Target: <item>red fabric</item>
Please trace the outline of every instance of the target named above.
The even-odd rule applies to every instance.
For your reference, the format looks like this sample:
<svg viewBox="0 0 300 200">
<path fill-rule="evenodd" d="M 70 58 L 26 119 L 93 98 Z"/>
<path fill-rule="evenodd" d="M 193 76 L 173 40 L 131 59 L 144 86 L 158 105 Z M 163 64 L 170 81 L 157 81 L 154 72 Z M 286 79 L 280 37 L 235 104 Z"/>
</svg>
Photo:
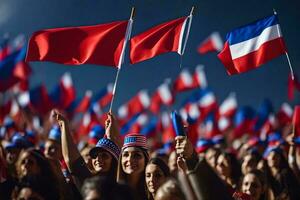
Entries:
<svg viewBox="0 0 300 200">
<path fill-rule="evenodd" d="M 294 98 L 294 91 L 296 88 L 299 92 L 300 90 L 300 83 L 295 75 L 294 76 L 294 81 L 292 78 L 291 74 L 289 74 L 288 79 L 288 98 L 291 102 Z"/>
<path fill-rule="evenodd" d="M 300 136 L 300 106 L 298 105 L 296 106 L 295 107 L 293 117 L 293 124 L 294 128 L 295 136 Z"/>
<path fill-rule="evenodd" d="M 104 96 L 106 97 L 104 97 L 98 101 L 99 104 L 101 108 L 102 108 L 106 107 L 110 102 L 111 104 L 111 102 L 113 95 L 110 91 L 107 95 Z"/>
<path fill-rule="evenodd" d="M 131 65 L 151 58 L 164 53 L 171 52 L 176 52 L 178 51 L 180 35 L 184 21 L 185 21 L 186 17 L 182 17 L 156 26 L 132 38 L 130 44 L 131 44 L 130 51 L 130 57 Z"/>
<path fill-rule="evenodd" d="M 72 27 L 48 29 L 35 32 L 30 39 L 26 59 L 26 61 L 49 61 L 64 64 L 74 65 L 87 64 L 93 64 L 109 66 L 118 66 L 120 56 L 122 49 L 123 43 L 125 36 L 128 21 L 119 21 L 110 23 L 91 26 Z"/>
<path fill-rule="evenodd" d="M 76 106 L 75 112 L 85 112 L 89 109 L 91 101 L 91 97 L 87 95 L 85 95 L 77 107 Z"/>
<path fill-rule="evenodd" d="M 212 39 L 211 38 L 207 40 L 206 40 L 202 43 L 199 45 L 198 50 L 197 48 L 198 53 L 203 54 L 214 51 L 216 51 L 216 49 Z"/>
<path fill-rule="evenodd" d="M 244 56 L 232 60 L 229 47 L 228 42 L 225 43 L 224 48 L 221 53 L 218 54 L 218 56 L 221 61 L 226 68 L 228 74 L 230 75 L 237 74 L 249 71 L 249 70 L 257 68 L 261 65 L 280 55 L 284 54 L 286 52 L 286 48 L 284 44 L 283 38 L 278 38 L 267 42 L 260 46 L 260 48 L 256 51 L 250 53 Z"/>
<path fill-rule="evenodd" d="M 184 73 L 188 73 L 186 75 L 187 80 L 185 81 L 183 77 L 184 76 L 181 72 L 179 75 L 176 80 L 175 80 L 173 84 L 173 88 L 174 92 L 181 92 L 186 91 L 197 88 L 199 85 L 198 83 L 191 74 L 187 71 Z"/>
</svg>

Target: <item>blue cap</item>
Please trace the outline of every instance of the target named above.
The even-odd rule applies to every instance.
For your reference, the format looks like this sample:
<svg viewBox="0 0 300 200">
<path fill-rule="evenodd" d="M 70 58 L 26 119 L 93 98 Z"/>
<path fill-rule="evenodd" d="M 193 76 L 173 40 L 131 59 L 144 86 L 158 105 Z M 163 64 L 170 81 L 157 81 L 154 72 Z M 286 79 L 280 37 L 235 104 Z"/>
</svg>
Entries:
<svg viewBox="0 0 300 200">
<path fill-rule="evenodd" d="M 31 145 L 26 138 L 18 133 L 16 133 L 12 136 L 11 143 L 10 143 L 4 147 L 6 148 L 4 149 L 8 150 L 14 148 L 27 148 L 31 146 Z"/>
<path fill-rule="evenodd" d="M 201 153 L 205 151 L 214 144 L 211 140 L 200 138 L 202 139 L 198 139 L 196 146 L 196 149 L 197 153 Z"/>
<path fill-rule="evenodd" d="M 60 128 L 57 126 L 53 126 L 51 130 L 49 132 L 48 139 L 50 139 L 56 141 L 60 143 L 61 141 L 61 135 Z"/>
<path fill-rule="evenodd" d="M 107 151 L 112 154 L 112 155 L 117 161 L 119 158 L 120 152 L 121 152 L 119 147 L 111 140 L 106 138 L 101 138 L 98 142 L 95 147 L 94 147 L 90 150 L 89 154 L 92 158 L 97 152 L 97 150 L 101 149 L 101 148 Z"/>
<path fill-rule="evenodd" d="M 217 135 L 215 136 L 211 139 L 213 144 L 221 144 L 225 142 L 224 136 L 222 135 Z"/>
<path fill-rule="evenodd" d="M 267 157 L 270 153 L 274 151 L 274 152 L 281 153 L 282 151 L 282 149 L 277 146 L 271 146 L 267 147 L 263 154 L 263 157 L 266 158 L 267 158 Z"/>
</svg>

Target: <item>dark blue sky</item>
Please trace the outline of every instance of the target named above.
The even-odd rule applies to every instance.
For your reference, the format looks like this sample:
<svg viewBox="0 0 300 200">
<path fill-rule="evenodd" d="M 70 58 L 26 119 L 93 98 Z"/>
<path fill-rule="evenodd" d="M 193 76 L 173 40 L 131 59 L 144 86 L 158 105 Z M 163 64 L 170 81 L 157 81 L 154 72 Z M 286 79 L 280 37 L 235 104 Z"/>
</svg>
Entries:
<svg viewBox="0 0 300 200">
<path fill-rule="evenodd" d="M 277 109 L 283 101 L 287 101 L 287 78 L 289 70 L 285 55 L 277 58 L 257 69 L 240 75 L 228 76 L 223 66 L 217 58 L 216 53 L 200 56 L 196 51 L 197 45 L 213 31 L 219 31 L 224 40 L 227 32 L 235 28 L 271 14 L 273 8 L 277 9 L 282 30 L 289 52 L 290 57 L 296 74 L 300 75 L 300 55 L 299 51 L 300 43 L 300 2 L 295 0 L 284 1 L 260 0 L 229 0 L 225 1 L 217 0 L 190 1 L 186 0 L 135 0 L 129 1 L 118 0 L 0 0 L 0 35 L 9 32 L 12 37 L 22 32 L 27 38 L 34 32 L 41 29 L 70 26 L 91 25 L 104 23 L 129 18 L 131 7 L 136 6 L 135 20 L 133 26 L 133 36 L 157 24 L 189 14 L 191 7 L 195 5 L 196 9 L 187 46 L 183 60 L 183 66 L 193 71 L 197 64 L 204 64 L 209 85 L 214 91 L 220 103 L 231 91 L 236 92 L 239 105 L 245 105 L 249 104 L 257 107 L 264 98 L 271 98 Z M 126 61 L 121 72 L 114 110 L 121 104 L 127 101 L 141 89 L 147 89 L 151 94 L 165 78 L 175 78 L 180 71 L 179 67 L 180 57 L 174 53 L 165 54 L 135 65 L 128 65 L 128 52 L 125 59 Z M 30 84 L 34 86 L 39 83 L 44 82 L 49 90 L 55 85 L 63 73 L 67 71 L 71 72 L 78 96 L 82 96 L 85 90 L 90 89 L 96 92 L 108 83 L 114 81 L 116 69 L 109 67 L 85 65 L 81 66 L 66 66 L 52 63 L 40 62 L 31 64 L 34 71 Z M 190 93 L 179 95 L 175 105 L 180 105 L 181 100 Z M 296 95 L 296 100 L 292 104 L 297 103 L 300 95 Z"/>
</svg>

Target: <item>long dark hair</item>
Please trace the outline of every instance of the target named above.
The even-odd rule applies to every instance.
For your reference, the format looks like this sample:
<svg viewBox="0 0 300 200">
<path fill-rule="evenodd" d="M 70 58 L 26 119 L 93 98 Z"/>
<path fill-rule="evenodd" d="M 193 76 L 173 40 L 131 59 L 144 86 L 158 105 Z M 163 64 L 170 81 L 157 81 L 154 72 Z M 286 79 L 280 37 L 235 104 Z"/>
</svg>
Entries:
<svg viewBox="0 0 300 200">
<path fill-rule="evenodd" d="M 35 149 L 30 148 L 21 152 L 18 159 L 16 165 L 18 177 L 19 185 L 22 186 L 26 185 L 32 188 L 34 188 L 37 193 L 42 194 L 45 199 L 59 199 L 60 195 L 60 192 L 58 186 L 58 180 L 49 162 L 44 156 L 42 153 Z M 35 160 L 40 170 L 39 169 L 39 174 L 35 175 L 28 175 L 22 176 L 21 171 L 21 166 L 22 158 L 27 154 L 31 156 L 35 159 Z"/>
<path fill-rule="evenodd" d="M 170 171 L 168 166 L 167 165 L 162 159 L 158 157 L 153 157 L 155 158 L 151 158 L 148 162 L 147 165 L 152 164 L 156 165 L 161 169 L 163 173 L 166 178 L 170 177 Z M 153 198 L 151 194 L 147 188 L 147 195 L 149 200 L 153 200 Z"/>
<path fill-rule="evenodd" d="M 138 147 L 134 147 L 137 148 L 143 153 L 145 160 L 145 167 L 139 179 L 137 188 L 133 188 L 138 196 L 138 197 L 142 199 L 146 199 L 147 197 L 146 193 L 147 189 L 145 182 L 145 172 L 146 164 L 148 163 L 149 159 L 149 155 L 146 149 Z M 128 183 L 128 175 L 123 171 L 122 164 L 122 159 L 123 151 L 127 148 L 122 148 L 118 163 L 117 178 L 117 182 L 120 183 Z"/>
</svg>

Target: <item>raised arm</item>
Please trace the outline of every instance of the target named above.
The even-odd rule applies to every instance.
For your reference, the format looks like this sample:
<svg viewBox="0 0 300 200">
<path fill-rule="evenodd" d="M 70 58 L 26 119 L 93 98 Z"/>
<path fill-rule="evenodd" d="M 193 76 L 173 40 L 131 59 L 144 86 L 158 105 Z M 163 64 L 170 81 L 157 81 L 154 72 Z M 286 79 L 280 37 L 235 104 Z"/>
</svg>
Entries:
<svg viewBox="0 0 300 200">
<path fill-rule="evenodd" d="M 74 142 L 70 132 L 69 121 L 60 113 L 56 110 L 53 110 L 51 114 L 53 119 L 59 124 L 61 132 L 61 139 L 62 151 L 63 157 L 69 169 L 71 170 L 71 166 L 75 161 L 81 157 L 79 150 L 78 151 L 77 147 Z"/>
<path fill-rule="evenodd" d="M 108 113 L 107 114 L 107 118 L 105 122 L 105 134 L 107 138 L 111 140 L 121 148 L 122 146 L 122 142 L 120 136 L 120 130 L 118 122 L 114 115 L 110 112 Z"/>
</svg>

